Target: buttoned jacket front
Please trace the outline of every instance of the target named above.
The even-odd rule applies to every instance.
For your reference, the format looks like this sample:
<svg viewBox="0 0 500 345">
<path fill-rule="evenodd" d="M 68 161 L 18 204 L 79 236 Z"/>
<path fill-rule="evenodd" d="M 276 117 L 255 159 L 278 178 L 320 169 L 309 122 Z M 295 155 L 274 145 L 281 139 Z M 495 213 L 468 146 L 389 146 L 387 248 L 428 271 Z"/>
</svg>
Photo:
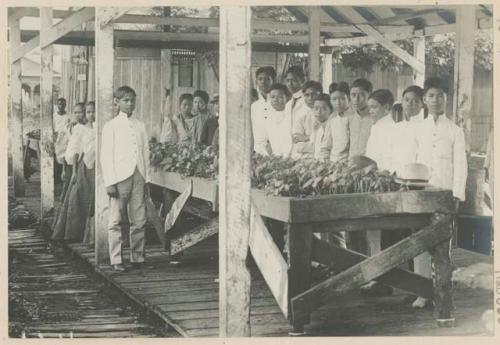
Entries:
<svg viewBox="0 0 500 345">
<path fill-rule="evenodd" d="M 149 182 L 149 154 L 148 137 L 144 123 L 137 119 L 133 115 L 129 118 L 126 113 L 120 112 L 117 116 L 105 124 L 102 133 L 102 140 L 100 160 L 103 173 L 104 183 L 106 187 L 113 185 L 124 180 L 133 175 L 136 167 L 147 182 Z"/>
</svg>

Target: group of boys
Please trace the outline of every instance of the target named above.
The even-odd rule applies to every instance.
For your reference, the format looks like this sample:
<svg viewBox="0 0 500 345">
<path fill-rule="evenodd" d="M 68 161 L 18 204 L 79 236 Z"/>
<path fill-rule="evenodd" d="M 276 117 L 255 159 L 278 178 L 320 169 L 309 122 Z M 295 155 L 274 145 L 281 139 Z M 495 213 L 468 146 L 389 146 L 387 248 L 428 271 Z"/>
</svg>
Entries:
<svg viewBox="0 0 500 345">
<path fill-rule="evenodd" d="M 403 95 L 402 106 L 406 117 L 398 124 L 393 115 L 394 97 L 388 89 L 373 90 L 371 82 L 365 79 L 356 79 L 350 87 L 344 82 L 330 84 L 329 94 L 324 94 L 321 84 L 316 81 L 305 81 L 303 70 L 295 66 L 288 69 L 283 77 L 285 84 L 275 83 L 276 73 L 273 67 L 261 67 L 256 72 L 256 83 L 258 90 L 258 100 L 252 104 L 251 112 L 254 146 L 254 152 L 265 155 L 272 154 L 294 159 L 314 158 L 320 160 L 338 161 L 347 159 L 351 161 L 364 156 L 374 161 L 380 170 L 386 170 L 401 177 L 408 176 L 427 179 L 430 185 L 452 191 L 457 204 L 465 199 L 465 185 L 467 174 L 467 165 L 463 130 L 445 115 L 448 89 L 446 82 L 438 78 L 426 79 L 423 89 L 414 85 L 406 89 Z M 381 234 L 377 231 L 369 231 L 366 244 L 354 243 L 355 247 L 372 255 L 381 250 Z M 424 254 L 416 259 L 416 272 L 430 277 L 430 257 Z M 345 240 L 341 234 L 332 239 L 335 244 L 345 246 Z M 413 304 L 416 308 L 425 306 L 428 301 L 419 297 Z M 372 282 L 365 287 L 365 291 L 375 290 L 384 291 Z M 363 239 L 357 236 L 357 242 Z"/>
</svg>

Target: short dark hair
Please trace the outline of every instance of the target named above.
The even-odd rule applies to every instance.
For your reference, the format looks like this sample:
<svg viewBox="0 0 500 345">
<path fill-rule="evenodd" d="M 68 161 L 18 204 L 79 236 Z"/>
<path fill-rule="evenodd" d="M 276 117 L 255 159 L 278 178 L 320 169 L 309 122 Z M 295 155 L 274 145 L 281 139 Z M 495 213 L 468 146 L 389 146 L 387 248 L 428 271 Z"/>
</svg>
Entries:
<svg viewBox="0 0 500 345">
<path fill-rule="evenodd" d="M 196 90 L 193 94 L 193 99 L 197 97 L 202 98 L 207 105 L 209 101 L 209 97 L 208 93 L 202 90 Z"/>
<path fill-rule="evenodd" d="M 330 109 L 332 111 L 333 111 L 333 107 L 330 100 L 330 96 L 328 94 L 322 93 L 315 99 L 315 103 L 317 101 L 321 101 L 326 103 Z"/>
<path fill-rule="evenodd" d="M 347 83 L 343 81 L 342 81 L 338 83 L 331 83 L 329 86 L 329 92 L 330 96 L 333 92 L 337 91 L 345 93 L 349 98 L 349 87 Z"/>
<path fill-rule="evenodd" d="M 66 99 L 62 97 L 61 97 L 57 99 L 57 102 L 64 101 L 62 102 L 67 103 Z"/>
<path fill-rule="evenodd" d="M 391 91 L 387 89 L 379 89 L 370 94 L 369 99 L 373 99 L 375 100 L 383 106 L 388 104 L 391 108 L 394 103 L 394 97 Z"/>
<path fill-rule="evenodd" d="M 257 69 L 255 74 L 256 78 L 257 78 L 259 74 L 264 73 L 265 73 L 270 76 L 273 80 L 274 81 L 276 77 L 276 73 L 275 69 L 271 66 L 265 66 Z"/>
<path fill-rule="evenodd" d="M 310 81 L 305 82 L 303 86 L 302 87 L 302 92 L 305 92 L 307 89 L 312 88 L 313 88 L 322 93 L 323 91 L 322 85 L 318 82 L 313 80 L 308 80 Z"/>
<path fill-rule="evenodd" d="M 426 94 L 429 89 L 433 88 L 440 89 L 445 93 L 447 94 L 449 90 L 448 89 L 448 85 L 444 79 L 437 77 L 432 77 L 427 79 L 426 79 L 424 83 L 424 95 Z"/>
<path fill-rule="evenodd" d="M 354 80 L 354 81 L 351 86 L 350 89 L 357 87 L 357 88 L 361 88 L 367 92 L 367 93 L 371 93 L 373 90 L 373 86 L 371 82 L 366 79 L 362 78 L 361 78 Z"/>
<path fill-rule="evenodd" d="M 411 92 L 416 94 L 420 99 L 422 102 L 423 98 L 424 92 L 422 88 L 416 85 L 411 85 L 404 90 L 402 95 L 404 98 L 405 94 L 406 94 Z"/>
<path fill-rule="evenodd" d="M 292 66 L 288 68 L 285 74 L 285 78 L 289 73 L 293 74 L 303 80 L 305 79 L 305 75 L 303 69 L 299 66 L 295 65 L 297 66 Z"/>
<path fill-rule="evenodd" d="M 120 86 L 114 93 L 114 97 L 118 99 L 122 99 L 125 95 L 130 95 L 130 94 L 136 97 L 136 93 L 134 89 L 128 86 Z"/>
<path fill-rule="evenodd" d="M 254 88 L 252 88 L 251 93 L 251 97 L 257 98 L 257 99 L 259 98 L 258 91 Z"/>
<path fill-rule="evenodd" d="M 268 95 L 271 91 L 275 90 L 279 90 L 283 91 L 283 92 L 287 98 L 288 98 L 290 94 L 289 93 L 288 88 L 284 85 L 280 83 L 275 83 L 269 88 Z"/>
<path fill-rule="evenodd" d="M 193 96 L 193 95 L 189 93 L 186 93 L 182 94 L 179 98 L 179 104 L 180 104 L 185 100 L 191 101 L 192 102 L 194 97 Z"/>
<path fill-rule="evenodd" d="M 93 106 L 95 109 L 95 102 L 93 101 L 89 101 L 86 103 L 86 107 L 89 106 Z"/>
</svg>

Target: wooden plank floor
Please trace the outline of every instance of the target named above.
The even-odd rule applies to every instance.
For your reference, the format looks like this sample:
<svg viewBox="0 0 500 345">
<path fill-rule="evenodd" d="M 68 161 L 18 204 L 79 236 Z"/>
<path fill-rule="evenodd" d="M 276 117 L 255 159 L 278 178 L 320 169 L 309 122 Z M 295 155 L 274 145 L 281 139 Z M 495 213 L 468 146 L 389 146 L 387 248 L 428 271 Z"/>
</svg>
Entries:
<svg viewBox="0 0 500 345">
<path fill-rule="evenodd" d="M 355 291 L 335 301 L 329 303 L 312 314 L 311 322 L 306 328 L 308 335 L 329 336 L 352 336 L 383 335 L 387 336 L 448 335 L 489 335 L 481 318 L 485 310 L 491 309 L 493 302 L 493 258 L 456 248 L 451 255 L 454 266 L 462 269 L 455 279 L 454 299 L 456 324 L 456 328 L 440 328 L 436 326 L 433 309 L 413 310 L 402 292 L 397 292 L 392 296 L 381 298 L 362 297 Z M 151 268 L 143 270 L 133 270 L 120 274 L 116 274 L 106 266 L 95 268 L 93 249 L 80 244 L 71 245 L 73 251 L 94 267 L 96 271 L 135 301 L 148 308 L 177 330 L 181 335 L 192 337 L 218 336 L 218 285 L 215 281 L 218 269 L 217 252 L 217 239 L 211 239 L 194 246 L 188 250 L 182 264 L 177 266 L 168 265 L 166 253 L 157 245 L 148 244 L 146 262 Z M 252 336 L 286 336 L 290 328 L 266 286 L 259 278 L 254 278 L 252 286 L 251 324 Z M 39 194 L 31 194 L 24 201 L 28 208 L 39 207 Z M 482 284 L 475 284 L 473 280 L 481 277 Z M 128 259 L 128 252 L 123 256 Z"/>
<path fill-rule="evenodd" d="M 95 269 L 137 302 L 148 307 L 184 336 L 191 337 L 209 337 L 218 335 L 218 285 L 216 281 L 217 275 L 217 240 L 209 240 L 196 246 L 187 252 L 182 264 L 175 266 L 168 264 L 165 252 L 158 246 L 148 246 L 146 260 L 148 268 L 143 270 L 131 270 L 125 273 L 116 274 L 107 267 Z M 456 328 L 438 328 L 435 323 L 435 317 L 432 309 L 414 310 L 406 300 L 407 294 L 398 291 L 392 296 L 380 298 L 363 297 L 356 291 L 330 303 L 313 313 L 311 323 L 306 328 L 308 335 L 328 336 L 383 335 L 488 335 L 487 331 L 481 318 L 485 310 L 491 308 L 493 297 L 493 289 L 472 288 L 455 281 L 454 297 L 456 310 L 453 312 L 457 322 Z M 256 277 L 252 282 L 251 326 L 252 336 L 287 336 L 290 328 L 280 311 L 265 283 Z M 453 259 L 457 267 L 467 267 L 481 262 L 492 267 L 491 258 L 456 248 L 453 253 Z M 92 250 L 84 245 L 71 245 L 74 251 L 93 264 L 94 260 Z"/>
</svg>

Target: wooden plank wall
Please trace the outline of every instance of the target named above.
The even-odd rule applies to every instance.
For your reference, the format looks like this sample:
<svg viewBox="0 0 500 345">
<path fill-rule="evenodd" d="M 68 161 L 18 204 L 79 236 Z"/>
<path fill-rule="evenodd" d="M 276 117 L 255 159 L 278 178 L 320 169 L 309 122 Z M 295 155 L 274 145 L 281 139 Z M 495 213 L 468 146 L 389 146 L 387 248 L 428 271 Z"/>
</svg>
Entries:
<svg viewBox="0 0 500 345">
<path fill-rule="evenodd" d="M 117 48 L 117 66 L 115 72 L 115 82 L 129 82 L 134 89 L 143 96 L 138 99 L 138 109 L 148 126 L 148 130 L 153 132 L 157 129 L 155 119 L 159 122 L 163 92 L 160 88 L 159 70 L 160 66 L 160 50 L 148 49 L 123 49 Z M 475 69 L 473 95 L 472 151 L 485 151 L 493 110 L 492 72 L 479 69 Z M 373 73 L 353 72 L 340 64 L 334 64 L 332 81 L 345 81 L 349 83 L 361 77 L 371 80 L 375 88 L 387 88 L 393 92 L 397 100 L 401 97 L 403 90 L 412 83 L 412 70 L 404 67 L 400 72 L 388 71 L 383 71 L 375 65 Z M 64 97 L 68 99 L 68 108 L 75 103 L 75 96 L 78 101 L 82 101 L 87 93 L 87 100 L 95 100 L 94 89 L 95 82 L 93 49 L 92 47 L 89 62 L 88 82 L 85 90 L 85 83 L 76 81 L 77 73 L 84 73 L 83 67 L 67 61 L 63 63 L 61 83 Z M 219 92 L 219 84 L 209 64 L 203 59 L 195 63 L 193 88 L 174 88 L 172 95 L 174 113 L 178 108 L 177 98 L 184 92 L 193 92 L 199 88 L 207 91 L 211 97 Z M 262 66 L 274 66 L 279 73 L 283 70 L 284 54 L 271 52 L 253 52 L 252 57 L 252 79 L 254 79 L 256 69 Z M 174 64 L 172 76 L 174 85 L 178 85 L 178 67 Z M 143 70 L 149 76 L 150 82 L 146 83 L 148 77 L 144 77 Z M 449 96 L 449 103 L 452 104 L 452 100 Z M 141 103 L 150 100 L 148 104 Z"/>
</svg>

